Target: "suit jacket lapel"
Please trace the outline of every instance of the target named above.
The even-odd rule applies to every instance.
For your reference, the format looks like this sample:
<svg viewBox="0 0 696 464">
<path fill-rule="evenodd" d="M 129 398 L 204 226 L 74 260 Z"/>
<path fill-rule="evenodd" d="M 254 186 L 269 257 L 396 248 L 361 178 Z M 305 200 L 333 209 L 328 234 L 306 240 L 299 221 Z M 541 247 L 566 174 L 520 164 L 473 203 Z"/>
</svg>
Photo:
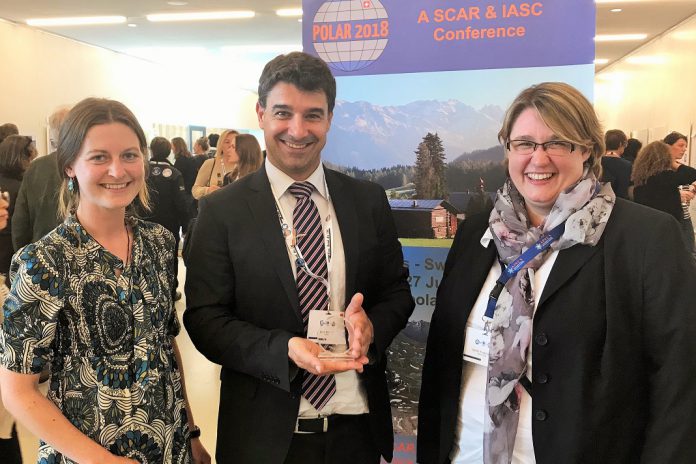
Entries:
<svg viewBox="0 0 696 464">
<path fill-rule="evenodd" d="M 344 303 L 344 308 L 356 290 L 357 280 L 357 270 L 359 254 L 358 218 L 353 197 L 340 178 L 334 171 L 324 168 L 326 180 L 334 209 L 336 213 L 336 221 L 340 230 L 345 255 L 346 291 Z"/>
<path fill-rule="evenodd" d="M 496 262 L 497 251 L 493 239 L 489 242 L 488 246 L 484 248 L 479 242 L 483 232 L 474 235 L 476 241 L 472 246 L 469 253 L 465 254 L 459 261 L 465 262 L 465 270 L 459 272 L 459 279 L 456 285 L 460 288 L 461 295 L 455 303 L 459 317 L 456 322 L 459 327 L 464 328 L 469 316 L 485 282 L 492 265 Z M 468 308 L 468 311 L 461 311 L 461 308 Z"/>
<path fill-rule="evenodd" d="M 248 197 L 249 207 L 260 236 L 265 244 L 271 262 L 260 264 L 271 266 L 275 269 L 298 320 L 302 323 L 302 318 L 300 314 L 299 303 L 296 284 L 288 257 L 286 245 L 282 233 L 273 195 L 266 172 L 264 165 L 260 170 L 250 175 L 252 177 L 249 185 L 252 192 Z"/>
<path fill-rule="evenodd" d="M 596 253 L 603 247 L 603 239 L 596 246 L 580 245 L 576 245 L 560 251 L 551 271 L 548 278 L 538 304 L 538 308 L 541 308 L 545 301 L 557 291 L 566 282 Z"/>
</svg>

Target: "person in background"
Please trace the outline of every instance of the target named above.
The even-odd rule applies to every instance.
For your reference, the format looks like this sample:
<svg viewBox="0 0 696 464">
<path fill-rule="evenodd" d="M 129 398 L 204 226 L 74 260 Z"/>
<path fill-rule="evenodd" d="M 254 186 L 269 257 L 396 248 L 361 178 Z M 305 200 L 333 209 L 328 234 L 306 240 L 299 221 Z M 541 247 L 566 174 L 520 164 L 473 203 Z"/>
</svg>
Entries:
<svg viewBox="0 0 696 464">
<path fill-rule="evenodd" d="M 11 292 L 3 307 L 5 319 L 0 330 L 0 380 L 3 402 L 16 419 L 42 440 L 38 450 L 38 462 L 70 462 L 112 464 L 138 464 L 209 463 L 211 459 L 201 444 L 186 397 L 181 360 L 175 338 L 180 329 L 172 300 L 177 266 L 173 236 L 161 226 L 132 216 L 134 199 L 147 208 L 148 190 L 145 182 L 147 141 L 141 127 L 130 110 L 114 100 L 88 98 L 74 106 L 61 129 L 57 152 L 58 169 L 62 177 L 60 207 L 66 221 L 39 240 L 17 251 L 11 267 Z M 48 398 L 38 391 L 39 374 L 47 363 L 51 363 Z"/>
<path fill-rule="evenodd" d="M 209 144 L 208 139 L 205 135 L 196 140 L 193 147 L 194 157 L 193 157 L 196 163 L 197 173 L 202 165 L 208 158 L 207 153 L 209 149 Z"/>
<path fill-rule="evenodd" d="M 654 141 L 641 150 L 633 165 L 632 178 L 634 185 L 634 200 L 639 203 L 672 215 L 680 223 L 684 214 L 681 206 L 680 187 L 676 174 L 672 169 L 672 159 L 670 155 L 670 147 L 662 141 Z M 685 244 L 688 246 L 688 238 L 684 236 Z M 689 185 L 692 194 L 693 186 Z"/>
<path fill-rule="evenodd" d="M 171 232 L 174 237 L 175 245 L 173 252 L 177 256 L 180 237 L 180 229 L 185 232 L 190 218 L 190 203 L 186 194 L 183 176 L 168 160 L 172 145 L 165 137 L 154 137 L 150 143 L 151 159 L 149 164 L 148 183 L 150 202 L 150 211 L 144 215 L 146 219 L 161 225 Z"/>
<path fill-rule="evenodd" d="M 625 148 L 627 140 L 625 133 L 620 130 L 614 129 L 606 132 L 605 137 L 606 152 L 601 159 L 602 173 L 601 182 L 610 183 L 612 188 L 618 197 L 628 199 L 631 171 L 631 163 L 621 158 Z"/>
<path fill-rule="evenodd" d="M 223 183 L 225 185 L 240 179 L 253 172 L 257 171 L 263 163 L 263 158 L 259 143 L 254 135 L 248 134 L 238 134 L 235 139 L 235 148 L 238 158 L 238 162 L 234 169 L 225 176 Z"/>
<path fill-rule="evenodd" d="M 629 138 L 626 143 L 626 145 L 622 154 L 622 158 L 632 163 L 634 163 L 639 152 L 643 144 L 637 139 L 633 138 Z"/>
<path fill-rule="evenodd" d="M 180 137 L 176 137 L 171 140 L 172 150 L 175 157 L 174 167 L 177 168 L 182 175 L 184 180 L 185 191 L 190 197 L 192 187 L 195 181 L 198 169 L 197 170 L 196 162 L 189 151 L 186 143 L 184 139 Z"/>
<path fill-rule="evenodd" d="M 13 252 L 11 223 L 18 192 L 20 188 L 24 174 L 32 160 L 36 157 L 37 153 L 32 137 L 17 135 L 9 135 L 0 144 L 0 187 L 9 194 L 10 204 L 9 210 L 10 224 L 4 228 L 0 230 L 0 275 L 8 273 Z"/>
<path fill-rule="evenodd" d="M 198 170 L 197 162 L 192 156 L 188 149 L 187 145 L 184 139 L 180 137 L 176 137 L 171 140 L 172 150 L 175 157 L 174 167 L 183 175 L 185 192 L 189 211 L 188 216 L 192 217 L 195 206 L 191 191 L 196 179 Z M 186 226 L 182 229 L 186 232 Z"/>
<path fill-rule="evenodd" d="M 0 144 L 7 136 L 12 135 L 19 135 L 19 131 L 17 126 L 15 124 L 11 123 L 5 123 L 1 125 L 0 126 Z"/>
<path fill-rule="evenodd" d="M 666 214 L 616 197 L 610 186 L 597 181 L 605 146 L 602 130 L 591 103 L 578 90 L 565 83 L 546 82 L 524 89 L 507 110 L 498 136 L 505 149 L 509 178 L 498 192 L 492 212 L 467 218 L 459 227 L 447 258 L 429 329 L 419 403 L 417 461 L 422 464 L 597 463 L 696 463 L 696 422 L 693 418 L 696 402 L 691 360 L 696 359 L 696 263 L 684 252 L 678 225 Z"/>
<path fill-rule="evenodd" d="M 205 161 L 198 172 L 196 180 L 192 189 L 192 195 L 197 200 L 204 196 L 217 190 L 223 186 L 226 174 L 234 170 L 239 159 L 235 147 L 235 139 L 238 134 L 237 130 L 224 130 L 220 136 L 218 146 L 214 157 Z"/>
<path fill-rule="evenodd" d="M 33 161 L 25 173 L 17 198 L 13 215 L 12 226 L 12 232 L 13 246 L 15 251 L 28 244 L 36 241 L 57 226 L 60 222 L 58 211 L 58 197 L 61 181 L 58 171 L 56 151 L 59 134 L 62 125 L 70 110 L 69 106 L 60 106 L 48 118 L 50 154 L 39 157 Z"/>
<path fill-rule="evenodd" d="M 214 158 L 216 154 L 218 141 L 219 141 L 220 135 L 215 133 L 208 134 L 209 150 L 207 153 L 208 158 Z"/>
<path fill-rule="evenodd" d="M 688 247 L 692 252 L 695 259 L 696 257 L 696 246 L 694 238 L 694 230 L 691 215 L 689 210 L 690 204 L 694 197 L 694 193 L 688 187 L 696 182 L 696 169 L 687 165 L 682 161 L 688 147 L 688 141 L 686 136 L 678 132 L 674 131 L 666 136 L 663 141 L 670 147 L 670 155 L 672 159 L 671 168 L 675 171 L 678 184 L 681 186 L 680 191 L 681 203 L 683 214 L 680 222 L 682 227 L 684 236 L 688 241 Z"/>
<path fill-rule="evenodd" d="M 209 148 L 207 137 L 204 136 L 197 139 L 193 146 L 195 155 L 193 158 L 196 165 L 197 178 L 201 167 L 208 159 L 207 152 Z M 194 197 L 192 193 L 191 208 L 191 218 L 187 227 L 184 239 L 184 243 L 182 251 L 184 262 L 186 262 L 188 258 L 188 251 L 189 239 L 195 226 L 196 219 L 198 212 L 198 198 Z M 226 175 L 222 182 L 225 184 L 228 178 Z"/>
</svg>

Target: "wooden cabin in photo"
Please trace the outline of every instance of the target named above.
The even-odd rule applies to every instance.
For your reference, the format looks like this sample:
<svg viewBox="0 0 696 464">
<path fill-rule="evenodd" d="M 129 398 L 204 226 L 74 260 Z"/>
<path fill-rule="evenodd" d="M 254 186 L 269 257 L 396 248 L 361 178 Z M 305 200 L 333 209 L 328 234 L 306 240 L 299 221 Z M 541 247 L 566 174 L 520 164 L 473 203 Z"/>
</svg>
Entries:
<svg viewBox="0 0 696 464">
<path fill-rule="evenodd" d="M 459 211 L 450 203 L 441 199 L 410 199 L 406 200 L 392 199 L 388 201 L 391 207 L 399 238 L 453 238 L 457 230 L 457 215 Z"/>
</svg>

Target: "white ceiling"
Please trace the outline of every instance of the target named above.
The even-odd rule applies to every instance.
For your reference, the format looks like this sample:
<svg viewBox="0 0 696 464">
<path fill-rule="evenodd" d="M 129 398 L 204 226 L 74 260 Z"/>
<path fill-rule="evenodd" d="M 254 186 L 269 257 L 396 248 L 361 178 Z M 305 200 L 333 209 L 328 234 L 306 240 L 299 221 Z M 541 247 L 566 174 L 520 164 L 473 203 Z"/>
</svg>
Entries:
<svg viewBox="0 0 696 464">
<path fill-rule="evenodd" d="M 175 60 L 181 50 L 200 51 L 206 56 L 219 54 L 222 47 L 236 47 L 253 45 L 271 47 L 263 55 L 273 55 L 301 45 L 301 24 L 297 18 L 276 16 L 275 10 L 281 8 L 300 7 L 301 0 L 258 0 L 253 3 L 242 0 L 189 0 L 186 6 L 170 6 L 166 0 L 1 0 L 0 5 L 0 18 L 23 24 L 28 18 L 66 16 L 122 15 L 138 27 L 129 27 L 125 24 L 70 27 L 43 27 L 47 31 L 91 44 L 157 61 Z M 648 33 L 648 38 L 641 42 L 596 43 L 596 56 L 614 61 L 622 57 L 696 13 L 696 0 L 618 0 L 597 4 L 597 34 Z M 249 19 L 193 22 L 151 23 L 145 19 L 145 14 L 169 12 L 235 10 L 256 10 L 256 17 Z M 610 13 L 611 8 L 621 8 L 622 12 Z M 608 65 L 598 65 L 595 69 L 599 70 Z"/>
<path fill-rule="evenodd" d="M 595 66 L 597 71 L 626 55 L 637 48 L 682 22 L 696 13 L 696 0 L 619 0 L 597 4 L 597 13 L 596 34 L 618 34 L 645 33 L 649 36 L 642 42 L 608 42 L 596 43 L 596 57 L 610 59 L 608 64 Z M 609 10 L 621 7 L 621 12 L 614 13 Z"/>
</svg>

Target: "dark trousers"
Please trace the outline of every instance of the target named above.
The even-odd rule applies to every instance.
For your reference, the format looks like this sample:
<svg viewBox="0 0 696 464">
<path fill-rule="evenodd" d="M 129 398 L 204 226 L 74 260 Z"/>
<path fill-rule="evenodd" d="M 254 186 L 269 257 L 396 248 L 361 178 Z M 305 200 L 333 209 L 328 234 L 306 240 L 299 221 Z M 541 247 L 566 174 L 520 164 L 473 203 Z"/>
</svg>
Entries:
<svg viewBox="0 0 696 464">
<path fill-rule="evenodd" d="M 339 420 L 331 423 L 327 432 L 315 433 L 295 433 L 287 456 L 284 464 L 378 464 L 380 460 L 380 454 L 375 445 L 370 433 L 370 429 L 367 414 L 353 416 L 341 416 Z"/>
<path fill-rule="evenodd" d="M 22 462 L 20 448 L 15 426 L 13 426 L 12 433 L 12 437 L 9 439 L 0 439 L 0 461 L 4 464 L 21 464 Z"/>
</svg>

